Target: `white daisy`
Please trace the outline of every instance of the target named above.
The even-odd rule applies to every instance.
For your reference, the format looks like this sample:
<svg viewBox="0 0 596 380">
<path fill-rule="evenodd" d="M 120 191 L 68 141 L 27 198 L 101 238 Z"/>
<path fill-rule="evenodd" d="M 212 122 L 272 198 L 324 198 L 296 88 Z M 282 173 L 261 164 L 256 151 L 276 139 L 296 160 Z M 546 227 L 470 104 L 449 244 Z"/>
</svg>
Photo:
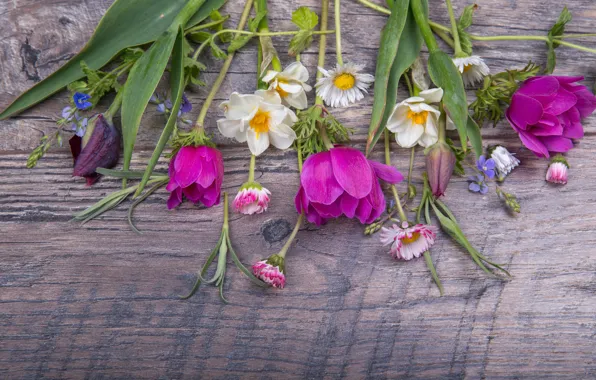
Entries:
<svg viewBox="0 0 596 380">
<path fill-rule="evenodd" d="M 408 261 L 420 257 L 434 245 L 437 229 L 435 226 L 419 224 L 411 226 L 405 221 L 399 226 L 395 224 L 390 228 L 383 227 L 380 236 L 381 243 L 384 245 L 391 245 L 390 252 L 395 259 Z"/>
<path fill-rule="evenodd" d="M 286 67 L 281 73 L 270 69 L 262 79 L 262 80 L 268 84 L 270 89 L 276 90 L 284 104 L 297 109 L 304 109 L 308 106 L 306 92 L 310 91 L 312 87 L 306 83 L 309 79 L 309 75 L 308 71 L 301 62 L 295 62 Z"/>
<path fill-rule="evenodd" d="M 217 121 L 218 129 L 225 137 L 234 138 L 240 142 L 247 142 L 250 150 L 253 155 L 257 156 L 264 152 L 271 144 L 279 149 L 288 149 L 297 137 L 291 126 L 298 119 L 293 111 L 281 104 L 281 99 L 276 91 L 259 90 L 253 95 L 247 95 L 232 93 L 229 101 L 222 102 L 220 106 L 224 110 L 225 118 Z"/>
<path fill-rule="evenodd" d="M 397 104 L 387 122 L 387 129 L 396 134 L 396 141 L 401 147 L 408 148 L 412 147 L 418 144 L 424 147 L 428 147 L 434 145 L 438 140 L 438 127 L 440 112 L 437 106 L 432 104 L 439 103 L 443 96 L 443 91 L 440 87 L 420 92 L 418 96 L 411 97 Z M 447 123 L 447 130 L 455 129 L 453 122 L 448 118 Z"/>
<path fill-rule="evenodd" d="M 374 81 L 374 76 L 367 74 L 363 74 L 359 73 L 365 66 L 352 63 L 347 63 L 343 65 L 337 65 L 336 69 L 328 71 L 320 67 L 318 69 L 324 76 L 318 80 L 315 86 L 317 90 L 317 95 L 323 99 L 328 106 L 335 107 L 346 107 L 350 104 L 362 99 L 370 86 Z"/>
<path fill-rule="evenodd" d="M 456 66 L 462 75 L 463 80 L 465 86 L 470 86 L 482 80 L 486 76 L 490 74 L 490 70 L 481 57 L 477 56 L 470 56 L 468 57 L 458 58 L 454 58 L 453 60 Z"/>
<path fill-rule="evenodd" d="M 516 158 L 514 154 L 510 153 L 505 147 L 499 145 L 493 148 L 490 154 L 491 158 L 495 161 L 495 168 L 497 172 L 499 181 L 503 181 L 508 174 L 516 167 L 520 164 L 520 160 Z"/>
</svg>

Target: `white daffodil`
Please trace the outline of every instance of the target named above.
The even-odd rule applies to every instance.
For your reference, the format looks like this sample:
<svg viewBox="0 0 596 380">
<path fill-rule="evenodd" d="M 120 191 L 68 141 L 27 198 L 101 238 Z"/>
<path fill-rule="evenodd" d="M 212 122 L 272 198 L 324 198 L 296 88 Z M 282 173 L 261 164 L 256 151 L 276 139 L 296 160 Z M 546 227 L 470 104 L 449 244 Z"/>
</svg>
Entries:
<svg viewBox="0 0 596 380">
<path fill-rule="evenodd" d="M 270 90 L 274 89 L 280 96 L 283 104 L 298 109 L 304 109 L 308 106 L 306 92 L 310 91 L 312 87 L 306 83 L 309 79 L 309 75 L 308 71 L 301 62 L 295 62 L 286 67 L 281 73 L 270 69 L 262 79 L 262 80 L 268 84 Z"/>
<path fill-rule="evenodd" d="M 240 142 L 247 142 L 251 153 L 257 156 L 264 152 L 271 144 L 279 149 L 288 149 L 297 137 L 290 125 L 298 119 L 293 111 L 281 104 L 281 99 L 275 91 L 258 90 L 254 95 L 243 95 L 235 92 L 231 94 L 229 101 L 222 102 L 220 106 L 224 110 L 225 118 L 217 121 L 218 129 L 225 137 L 234 138 Z"/>
<path fill-rule="evenodd" d="M 411 97 L 397 104 L 388 120 L 387 125 L 388 130 L 396 134 L 396 141 L 401 147 L 408 148 L 412 147 L 418 144 L 424 147 L 430 146 L 434 144 L 438 141 L 438 127 L 440 112 L 437 106 L 433 105 L 440 102 L 443 96 L 443 91 L 440 87 L 420 92 L 418 96 Z M 453 122 L 448 118 L 446 127 L 449 130 L 455 129 Z"/>
<path fill-rule="evenodd" d="M 374 75 L 359 73 L 365 66 L 352 63 L 347 63 L 343 65 L 337 65 L 336 69 L 328 71 L 320 67 L 318 69 L 324 76 L 318 80 L 315 86 L 317 89 L 317 95 L 323 99 L 328 106 L 335 107 L 346 107 L 350 104 L 360 100 L 364 97 L 363 93 L 366 93 L 368 88 L 374 81 Z"/>
<path fill-rule="evenodd" d="M 454 58 L 453 60 L 456 66 L 462 75 L 463 81 L 465 86 L 470 86 L 482 80 L 486 76 L 490 74 L 490 70 L 482 58 L 478 56 L 470 56 L 468 57 L 458 58 Z"/>
</svg>

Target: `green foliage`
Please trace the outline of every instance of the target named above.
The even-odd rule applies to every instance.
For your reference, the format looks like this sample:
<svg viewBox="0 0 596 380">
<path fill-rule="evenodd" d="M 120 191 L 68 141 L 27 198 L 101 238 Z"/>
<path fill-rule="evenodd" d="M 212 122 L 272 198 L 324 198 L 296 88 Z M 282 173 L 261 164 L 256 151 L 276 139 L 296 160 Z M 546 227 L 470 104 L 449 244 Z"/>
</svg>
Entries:
<svg viewBox="0 0 596 380">
<path fill-rule="evenodd" d="M 515 195 L 504 191 L 498 186 L 496 188 L 496 192 L 499 197 L 503 202 L 503 203 L 506 207 L 506 208 L 512 212 L 519 213 L 521 212 L 521 207 Z"/>
<path fill-rule="evenodd" d="M 466 30 L 468 28 L 472 25 L 473 21 L 473 12 L 479 7 L 475 4 L 473 4 L 465 7 L 457 23 L 458 32 L 462 49 L 467 55 L 471 55 L 473 50 L 472 41 L 469 34 Z"/>
<path fill-rule="evenodd" d="M 332 144 L 344 143 L 349 141 L 349 136 L 353 131 L 345 127 L 335 118 L 319 105 L 316 105 L 306 110 L 298 111 L 297 115 L 299 120 L 292 127 L 296 133 L 297 137 L 294 143 L 294 149 L 300 150 L 304 159 L 311 154 L 317 153 L 326 150 L 325 143 L 321 138 L 320 131 L 324 128 L 329 139 Z"/>
<path fill-rule="evenodd" d="M 454 153 L 456 158 L 456 163 L 454 169 L 454 174 L 460 176 L 464 176 L 465 174 L 464 163 L 469 152 L 470 151 L 464 151 L 461 147 L 455 146 L 454 142 L 450 138 L 446 138 L 446 141 Z"/>
<path fill-rule="evenodd" d="M 295 56 L 308 48 L 312 44 L 313 38 L 313 32 L 319 21 L 318 15 L 307 7 L 303 6 L 293 12 L 292 17 L 292 22 L 301 30 L 291 39 L 288 54 L 291 56 Z"/>
<path fill-rule="evenodd" d="M 530 62 L 522 70 L 510 70 L 485 77 L 483 87 L 476 91 L 476 99 L 469 107 L 473 112 L 473 116 L 477 123 L 481 126 L 487 121 L 491 121 L 495 126 L 504 116 L 504 111 L 510 102 L 512 95 L 519 87 L 518 83 L 537 75 L 541 71 L 541 67 Z"/>
<path fill-rule="evenodd" d="M 548 36 L 549 41 L 546 43 L 548 48 L 547 64 L 546 69 L 546 73 L 551 74 L 553 73 L 556 66 L 556 56 L 555 49 L 560 45 L 554 40 L 564 34 L 566 24 L 572 20 L 572 16 L 567 7 L 565 6 L 559 17 L 557 21 L 554 25 L 549 31 Z"/>
<path fill-rule="evenodd" d="M 32 151 L 27 160 L 27 169 L 31 169 L 35 167 L 40 159 L 44 156 L 51 147 L 53 143 L 53 139 L 49 138 L 46 134 L 41 139 L 39 145 Z"/>
<path fill-rule="evenodd" d="M 240 35 L 234 38 L 228 47 L 228 53 L 233 53 L 245 46 L 255 35 Z M 256 13 L 255 17 L 249 20 L 248 25 L 249 30 L 253 33 L 257 33 L 258 31 L 259 25 L 266 16 L 268 11 L 260 11 Z"/>
</svg>

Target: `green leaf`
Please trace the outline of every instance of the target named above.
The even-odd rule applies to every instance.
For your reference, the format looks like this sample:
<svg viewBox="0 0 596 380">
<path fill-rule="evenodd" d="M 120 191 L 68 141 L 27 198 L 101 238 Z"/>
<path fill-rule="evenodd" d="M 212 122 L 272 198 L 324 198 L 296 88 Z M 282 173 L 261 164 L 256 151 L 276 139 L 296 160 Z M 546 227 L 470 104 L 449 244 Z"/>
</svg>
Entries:
<svg viewBox="0 0 596 380">
<path fill-rule="evenodd" d="M 393 104 L 388 106 L 387 95 L 388 95 L 391 72 L 397 55 L 402 33 L 405 27 L 409 13 L 409 0 L 402 0 L 394 3 L 389 17 L 385 26 L 382 31 L 375 75 L 374 94 L 374 100 L 373 107 L 369 129 L 366 152 L 370 153 L 374 144 L 373 140 L 380 137 L 383 129 L 383 119 L 387 107 L 391 107 Z M 395 75 L 391 84 L 395 86 Z"/>
<path fill-rule="evenodd" d="M 303 6 L 295 10 L 292 15 L 292 22 L 296 25 L 303 30 L 311 30 L 315 28 L 318 24 L 319 20 L 318 15 L 307 7 Z"/>
<path fill-rule="evenodd" d="M 483 152 L 482 136 L 478 125 L 471 116 L 468 116 L 467 127 L 467 134 L 470 142 L 474 150 L 474 152 L 477 158 L 481 156 Z"/>
<path fill-rule="evenodd" d="M 182 103 L 183 92 L 185 87 L 184 72 L 184 54 L 183 50 L 184 32 L 180 26 L 172 54 L 172 60 L 170 72 L 170 84 L 171 94 L 170 98 L 173 102 L 172 110 L 158 142 L 155 148 L 151 158 L 148 163 L 142 180 L 136 192 L 134 198 L 141 194 L 150 178 L 155 167 L 173 131 L 176 124 L 179 110 Z"/>
<path fill-rule="evenodd" d="M 545 70 L 546 74 L 551 74 L 554 72 L 556 65 L 556 56 L 555 47 L 553 43 L 554 42 L 548 41 L 550 42 L 547 42 L 548 51 L 547 56 L 547 64 Z"/>
<path fill-rule="evenodd" d="M 235 52 L 243 47 L 252 39 L 253 35 L 242 35 L 237 37 L 229 44 L 228 49 L 228 53 L 231 54 Z"/>
<path fill-rule="evenodd" d="M 227 54 L 215 43 L 214 39 L 211 39 L 209 43 L 210 45 L 212 55 L 217 59 L 223 60 L 227 58 Z"/>
<path fill-rule="evenodd" d="M 133 171 L 127 170 L 127 171 L 102 168 L 97 168 L 96 171 L 99 174 L 103 175 L 117 178 L 136 179 L 140 179 L 144 176 L 144 171 Z M 153 173 L 156 175 L 163 176 L 167 176 L 167 173 Z"/>
<path fill-rule="evenodd" d="M 407 69 L 414 63 L 420 52 L 423 40 L 410 6 L 407 14 L 407 18 L 400 39 L 397 52 L 392 65 L 387 84 L 387 88 L 386 95 L 384 100 L 385 104 L 383 115 L 380 125 L 371 137 L 373 126 L 373 120 L 371 117 L 371 125 L 369 131 L 369 142 L 367 145 L 367 154 L 370 153 L 382 135 L 388 119 L 393 111 L 393 105 L 396 104 L 399 80 Z M 382 96 L 377 97 L 375 92 L 375 103 L 383 101 Z M 423 7 L 427 10 L 427 2 L 423 1 Z M 377 109 L 382 108 L 378 104 Z M 373 113 L 375 109 L 373 104 Z"/>
<path fill-rule="evenodd" d="M 70 83 L 85 76 L 81 68 L 81 62 L 85 61 L 90 68 L 95 70 L 100 69 L 126 48 L 146 44 L 156 40 L 172 23 L 181 10 L 186 5 L 187 0 L 118 0 L 113 3 L 99 23 L 92 37 L 79 53 L 57 71 L 22 94 L 0 114 L 0 120 L 23 111 L 45 99 L 65 87 Z M 207 18 L 212 10 L 221 7 L 226 0 L 208 0 L 186 25 L 190 26 L 195 25 Z"/>
<path fill-rule="evenodd" d="M 189 38 L 194 42 L 199 44 L 209 40 L 211 37 L 211 33 L 204 31 L 198 31 L 190 34 L 189 33 Z"/>
<path fill-rule="evenodd" d="M 267 15 L 267 11 L 265 10 L 261 10 L 256 13 L 255 17 L 249 20 L 248 26 L 250 31 L 253 32 L 257 32 L 259 25 L 262 21 Z"/>
<path fill-rule="evenodd" d="M 558 19 L 554 26 L 549 30 L 548 37 L 551 41 L 555 38 L 562 36 L 564 33 L 566 24 L 572 21 L 572 16 L 567 7 L 565 6 Z M 557 48 L 560 44 L 554 43 L 554 48 Z"/>
<path fill-rule="evenodd" d="M 471 26 L 473 21 L 473 15 L 474 11 L 478 8 L 478 4 L 472 4 L 465 7 L 458 21 L 458 26 L 463 30 L 464 30 Z"/>
<path fill-rule="evenodd" d="M 436 86 L 444 89 L 444 94 L 442 102 L 446 113 L 450 116 L 457 128 L 462 146 L 465 152 L 467 148 L 467 133 L 468 107 L 466 95 L 461 74 L 450 57 L 444 52 L 440 50 L 436 50 L 429 54 L 428 68 L 431 79 Z"/>
<path fill-rule="evenodd" d="M 312 32 L 305 30 L 301 30 L 292 38 L 289 45 L 288 53 L 291 57 L 301 53 L 305 50 L 311 45 L 313 41 Z"/>
</svg>

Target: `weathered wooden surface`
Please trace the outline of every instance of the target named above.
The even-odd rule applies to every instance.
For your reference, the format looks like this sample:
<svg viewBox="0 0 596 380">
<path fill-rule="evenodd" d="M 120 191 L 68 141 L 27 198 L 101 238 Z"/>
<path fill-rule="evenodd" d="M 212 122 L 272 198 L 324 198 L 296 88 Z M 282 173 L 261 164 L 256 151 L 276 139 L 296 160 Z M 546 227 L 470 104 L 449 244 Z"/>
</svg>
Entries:
<svg viewBox="0 0 596 380">
<path fill-rule="evenodd" d="M 105 180 L 92 188 L 71 177 L 71 159 L 66 149 L 52 151 L 34 170 L 25 169 L 26 156 L 43 134 L 52 131 L 54 118 L 67 101 L 64 92 L 18 117 L 0 123 L 0 378 L 290 378 L 294 379 L 377 378 L 596 378 L 596 239 L 593 234 L 596 224 L 595 117 L 586 122 L 586 138 L 568 155 L 572 166 L 569 185 L 558 189 L 543 181 L 546 165 L 523 149 L 515 134 L 504 124 L 483 130 L 487 143 L 502 142 L 518 153 L 523 165 L 507 180 L 505 188 L 519 196 L 524 212 L 513 218 L 500 208 L 496 195 L 477 196 L 468 193 L 465 178 L 452 183 L 446 198 L 472 242 L 497 262 L 505 263 L 514 276 L 508 283 L 486 276 L 443 235 L 432 253 L 447 293 L 440 298 L 422 260 L 408 263 L 394 262 L 375 238 L 364 238 L 361 226 L 352 221 L 337 221 L 321 228 L 304 226 L 288 259 L 288 282 L 285 291 L 262 290 L 252 285 L 235 269 L 229 269 L 226 290 L 230 305 L 221 304 L 214 288 L 204 288 L 189 302 L 176 299 L 189 289 L 210 247 L 215 244 L 222 219 L 221 206 L 208 210 L 185 204 L 176 211 L 166 211 L 164 190 L 139 207 L 135 215 L 144 236 L 132 234 L 125 221 L 126 206 L 84 226 L 69 221 L 71 216 L 120 186 L 116 180 Z M 111 1 L 2 0 L 0 6 L 0 108 L 4 108 L 13 97 L 59 67 L 82 46 Z M 233 214 L 231 224 L 234 245 L 247 264 L 277 251 L 296 219 L 292 200 L 298 182 L 295 154 L 270 150 L 258 160 L 258 179 L 274 193 L 270 212 L 250 218 Z M 484 34 L 545 34 L 563 6 L 555 0 L 481 1 L 473 31 Z M 374 71 L 379 31 L 386 17 L 347 0 L 343 1 L 345 59 L 366 63 L 369 72 Z M 545 63 L 545 48 L 541 42 L 478 43 L 476 50 L 494 71 L 523 66 L 528 60 Z M 250 45 L 239 54 L 217 99 L 222 101 L 232 90 L 251 91 L 255 82 L 255 45 Z M 248 162 L 247 146 L 218 138 L 226 158 L 225 189 L 233 193 L 245 179 Z M 596 56 L 560 48 L 558 74 L 585 75 L 588 85 L 594 84 Z M 371 95 L 354 108 L 333 111 L 338 118 L 356 129 L 354 144 L 363 147 L 372 101 Z M 163 119 L 152 111 L 145 118 L 134 162 L 138 167 L 147 160 Z M 595 32 L 596 2 L 578 0 L 568 3 L 575 18 L 569 32 Z M 306 4 L 318 9 L 316 1 L 271 1 L 272 29 L 289 29 L 291 10 Z M 447 23 L 446 10 L 441 1 L 431 0 L 432 19 Z M 408 152 L 395 150 L 394 164 L 406 172 Z M 303 57 L 312 74 L 315 70 L 316 45 Z M 224 9 L 237 19 L 242 4 L 233 0 Z M 196 115 L 207 91 L 191 93 Z M 211 61 L 205 79 L 212 82 L 220 63 Z M 218 112 L 214 106 L 207 125 L 213 133 Z M 279 51 L 285 51 L 288 39 L 274 39 Z M 327 62 L 334 60 L 332 41 Z M 455 0 L 458 11 L 467 4 Z"/>
</svg>

